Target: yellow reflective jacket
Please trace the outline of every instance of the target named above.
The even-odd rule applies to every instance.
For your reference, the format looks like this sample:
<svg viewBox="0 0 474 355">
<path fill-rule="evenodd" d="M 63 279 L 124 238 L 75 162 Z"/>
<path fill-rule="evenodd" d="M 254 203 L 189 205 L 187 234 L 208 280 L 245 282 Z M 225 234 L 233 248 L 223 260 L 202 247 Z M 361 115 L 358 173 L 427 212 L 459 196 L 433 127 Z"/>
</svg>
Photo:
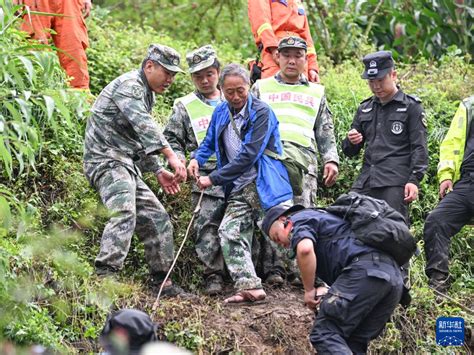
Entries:
<svg viewBox="0 0 474 355">
<path fill-rule="evenodd" d="M 474 95 L 461 102 L 459 107 L 454 116 L 447 134 L 446 135 L 440 146 L 440 161 L 438 165 L 438 170 L 437 175 L 440 183 L 445 180 L 451 180 L 454 182 L 460 178 L 461 170 L 460 172 L 461 166 L 463 160 L 465 147 L 467 142 L 467 132 L 469 132 L 470 125 L 472 122 L 472 109 L 474 102 Z"/>
</svg>

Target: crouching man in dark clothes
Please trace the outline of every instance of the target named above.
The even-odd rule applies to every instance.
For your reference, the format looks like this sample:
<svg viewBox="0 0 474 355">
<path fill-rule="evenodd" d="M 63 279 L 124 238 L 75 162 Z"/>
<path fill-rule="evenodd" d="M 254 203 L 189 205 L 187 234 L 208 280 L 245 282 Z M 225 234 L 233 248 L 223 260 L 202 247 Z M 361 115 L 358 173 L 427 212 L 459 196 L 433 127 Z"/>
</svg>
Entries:
<svg viewBox="0 0 474 355">
<path fill-rule="evenodd" d="M 331 353 L 366 353 L 369 341 L 379 335 L 401 298 L 403 281 L 399 266 L 392 257 L 364 244 L 357 240 L 348 223 L 342 219 L 323 210 L 307 209 L 299 205 L 290 207 L 278 205 L 268 211 L 262 223 L 263 231 L 275 242 L 283 246 L 292 248 L 296 256 L 305 290 L 304 301 L 309 308 L 315 310 L 320 303 L 320 308 L 310 335 L 310 340 L 317 352 L 322 354 Z M 330 285 L 329 289 L 322 287 L 315 288 L 316 272 L 318 277 Z"/>
</svg>

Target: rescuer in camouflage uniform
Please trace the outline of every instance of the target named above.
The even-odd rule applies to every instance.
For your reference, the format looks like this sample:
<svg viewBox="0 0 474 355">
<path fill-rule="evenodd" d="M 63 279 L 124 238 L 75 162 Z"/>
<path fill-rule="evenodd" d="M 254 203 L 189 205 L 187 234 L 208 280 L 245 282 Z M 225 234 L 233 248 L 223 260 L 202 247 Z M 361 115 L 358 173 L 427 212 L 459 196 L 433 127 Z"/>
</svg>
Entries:
<svg viewBox="0 0 474 355">
<path fill-rule="evenodd" d="M 329 187 L 335 183 L 338 173 L 339 157 L 337 151 L 332 115 L 328 108 L 323 85 L 309 82 L 304 74 L 307 63 L 307 44 L 303 39 L 293 36 L 283 38 L 279 43 L 278 52 L 280 71 L 274 77 L 258 80 L 252 87 L 252 93 L 271 106 L 280 122 L 281 139 L 284 146 L 290 144 L 297 145 L 308 159 L 305 164 L 308 168 L 308 173 L 304 176 L 303 185 L 303 194 L 294 197 L 294 203 L 309 207 L 316 207 L 317 177 L 317 152 L 319 152 L 324 167 L 323 176 L 324 184 Z"/>
<path fill-rule="evenodd" d="M 174 255 L 173 229 L 165 209 L 142 179 L 142 172 L 153 172 L 166 193 L 173 194 L 179 192 L 179 182 L 186 180 L 186 171 L 184 166 L 170 147 L 155 121 L 150 114 L 155 101 L 155 93 L 162 93 L 172 84 L 176 73 L 183 71 L 179 68 L 180 56 L 174 49 L 157 44 L 149 47 L 147 56 L 143 62 L 141 69 L 124 74 L 114 80 L 102 90 L 93 106 L 86 127 L 84 151 L 84 164 L 85 174 L 90 183 L 97 189 L 105 206 L 111 211 L 112 215 L 103 232 L 99 254 L 95 262 L 97 275 L 114 274 L 120 270 L 128 253 L 134 230 L 145 245 L 145 257 L 155 284 L 161 284 L 170 267 Z M 165 294 L 174 295 L 183 291 L 168 281 L 164 290 Z M 175 173 L 174 175 L 162 167 L 157 154 L 162 153 Z"/>
<path fill-rule="evenodd" d="M 220 63 L 212 46 L 206 45 L 187 54 L 186 58 L 193 83 L 195 87 L 195 91 L 183 97 L 177 99 L 174 104 L 173 109 L 164 133 L 171 147 L 182 161 L 186 162 L 186 154 L 195 151 L 205 136 L 214 108 L 224 100 L 218 87 L 218 81 L 220 70 Z M 212 186 L 205 190 L 201 203 L 201 207 L 194 223 L 195 249 L 199 258 L 204 265 L 205 293 L 212 295 L 222 292 L 223 288 L 223 279 L 225 268 L 217 231 L 224 213 L 225 206 L 224 193 L 221 186 Z M 216 162 L 214 157 L 202 167 L 199 172 L 202 176 L 207 175 L 216 168 Z M 197 204 L 201 192 L 194 181 L 192 187 L 192 197 L 193 207 Z"/>
</svg>

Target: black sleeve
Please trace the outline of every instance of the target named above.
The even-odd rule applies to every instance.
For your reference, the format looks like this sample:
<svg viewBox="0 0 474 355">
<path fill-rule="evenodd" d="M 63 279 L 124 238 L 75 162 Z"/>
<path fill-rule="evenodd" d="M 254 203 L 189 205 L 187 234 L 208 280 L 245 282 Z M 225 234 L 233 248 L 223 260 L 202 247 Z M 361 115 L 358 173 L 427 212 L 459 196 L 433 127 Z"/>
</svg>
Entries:
<svg viewBox="0 0 474 355">
<path fill-rule="evenodd" d="M 364 145 L 364 140 L 360 143 L 356 145 L 352 144 L 347 137 L 342 141 L 342 150 L 345 155 L 349 157 L 353 157 L 359 154 L 360 151 Z M 361 123 L 359 119 L 359 116 L 361 108 L 360 105 L 351 125 L 351 129 L 355 129 L 359 132 L 364 136 L 364 134 Z"/>
<path fill-rule="evenodd" d="M 291 247 L 295 254 L 296 256 L 296 249 L 298 244 L 304 239 L 309 239 L 312 241 L 314 246 L 316 247 L 316 235 L 314 229 L 309 226 L 309 225 L 302 223 L 295 222 L 295 223 L 291 232 Z"/>
<path fill-rule="evenodd" d="M 422 179 L 427 169 L 428 163 L 427 136 L 425 113 L 420 103 L 415 104 L 411 105 L 408 119 L 409 119 L 408 125 L 411 154 L 411 171 L 408 182 L 419 186 L 419 183 Z"/>
</svg>

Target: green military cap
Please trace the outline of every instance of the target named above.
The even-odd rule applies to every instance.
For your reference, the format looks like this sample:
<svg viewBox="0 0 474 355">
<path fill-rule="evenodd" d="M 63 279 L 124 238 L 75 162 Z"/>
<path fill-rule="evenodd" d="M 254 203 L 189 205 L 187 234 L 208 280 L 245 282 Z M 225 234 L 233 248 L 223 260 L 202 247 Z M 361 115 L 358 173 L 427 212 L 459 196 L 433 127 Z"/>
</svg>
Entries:
<svg viewBox="0 0 474 355">
<path fill-rule="evenodd" d="M 186 59 L 189 67 L 189 73 L 193 73 L 211 66 L 217 58 L 215 51 L 211 45 L 206 45 L 191 52 L 186 55 Z"/>
<path fill-rule="evenodd" d="M 281 39 L 278 45 L 278 50 L 280 51 L 285 48 L 296 48 L 303 49 L 307 52 L 307 44 L 305 40 L 299 37 L 295 36 L 288 36 L 290 37 L 285 37 Z"/>
<path fill-rule="evenodd" d="M 150 60 L 154 61 L 158 63 L 168 70 L 174 72 L 184 72 L 179 66 L 180 62 L 180 55 L 177 51 L 170 47 L 165 46 L 160 44 L 151 44 L 148 49 L 148 54 L 146 60 Z"/>
</svg>

